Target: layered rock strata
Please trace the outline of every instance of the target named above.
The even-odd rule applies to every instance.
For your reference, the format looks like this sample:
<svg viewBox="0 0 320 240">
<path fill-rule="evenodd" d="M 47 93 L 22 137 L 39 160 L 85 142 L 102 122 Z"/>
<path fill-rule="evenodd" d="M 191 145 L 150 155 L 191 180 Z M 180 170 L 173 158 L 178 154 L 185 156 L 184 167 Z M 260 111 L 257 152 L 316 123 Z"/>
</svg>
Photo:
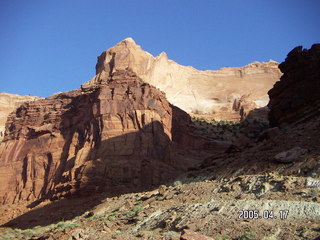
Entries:
<svg viewBox="0 0 320 240">
<path fill-rule="evenodd" d="M 0 142 L 4 136 L 5 126 L 5 125 L 8 115 L 23 103 L 27 101 L 33 101 L 41 99 L 40 97 L 31 96 L 27 95 L 25 96 L 14 94 L 4 93 L 0 93 Z"/>
<path fill-rule="evenodd" d="M 313 117 L 320 114 L 320 44 L 315 44 L 309 50 L 305 49 L 300 46 L 293 49 L 287 56 L 286 60 L 278 66 L 283 73 L 280 81 L 276 82 L 273 88 L 268 92 L 270 99 L 268 106 L 270 108 L 269 117 L 270 124 L 273 126 L 283 126 L 296 123 Z"/>
<path fill-rule="evenodd" d="M 255 62 L 244 67 L 238 68 L 227 67 L 216 71 L 201 71 L 189 66 L 182 66 L 171 60 L 167 56 L 163 51 L 159 56 L 155 57 L 144 51 L 135 43 L 133 39 L 129 38 L 102 53 L 98 58 L 98 62 L 96 66 L 96 76 L 91 80 L 83 85 L 83 89 L 99 83 L 104 77 L 115 71 L 119 70 L 132 69 L 143 81 L 147 82 L 165 92 L 167 97 L 170 102 L 189 113 L 212 114 L 216 115 L 217 119 L 232 120 L 240 120 L 240 112 L 233 109 L 233 102 L 245 97 L 248 103 L 244 109 L 247 114 L 252 109 L 266 106 L 269 100 L 267 92 L 280 77 L 281 73 L 278 68 L 278 63 L 274 61 L 264 62 L 266 63 Z"/>
<path fill-rule="evenodd" d="M 164 93 L 144 82 L 129 70 L 124 71 L 118 70 L 101 80 L 98 85 L 55 95 L 46 99 L 25 103 L 9 116 L 6 125 L 6 134 L 0 146 L 0 202 L 5 203 L 15 202 L 22 200 L 53 199 L 79 192 L 85 194 L 103 191 L 111 194 L 148 188 L 167 181 L 185 171 L 188 167 L 192 166 L 199 155 L 193 156 L 184 154 L 189 149 L 198 149 L 202 147 L 204 141 L 190 137 L 190 130 L 188 126 L 190 118 L 186 113 L 170 104 L 166 99 Z"/>
</svg>

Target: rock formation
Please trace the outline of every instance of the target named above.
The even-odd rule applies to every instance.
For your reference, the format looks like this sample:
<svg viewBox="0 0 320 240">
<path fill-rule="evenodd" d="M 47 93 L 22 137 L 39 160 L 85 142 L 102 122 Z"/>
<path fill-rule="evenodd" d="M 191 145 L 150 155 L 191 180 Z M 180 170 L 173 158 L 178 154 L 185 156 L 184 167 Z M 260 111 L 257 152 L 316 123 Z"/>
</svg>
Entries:
<svg viewBox="0 0 320 240">
<path fill-rule="evenodd" d="M 269 116 L 269 121 L 272 126 L 282 126 L 299 122 L 320 114 L 320 96 L 319 92 L 320 86 L 320 44 L 314 44 L 310 50 L 304 49 L 300 46 L 293 49 L 287 56 L 286 60 L 278 66 L 283 73 L 281 78 L 268 93 L 270 97 L 270 101 L 268 105 L 270 109 Z"/>
<path fill-rule="evenodd" d="M 24 102 L 29 101 L 34 101 L 42 98 L 38 97 L 32 96 L 23 96 L 15 94 L 4 93 L 0 93 L 0 141 L 1 141 L 4 135 L 5 125 L 8 115 L 18 107 Z"/>
<path fill-rule="evenodd" d="M 183 172 L 196 161 L 197 157 L 184 154 L 185 148 L 175 146 L 179 144 L 190 148 L 198 148 L 204 143 L 199 140 L 192 138 L 188 135 L 191 131 L 188 126 L 190 118 L 185 112 L 173 106 L 167 101 L 163 92 L 143 82 L 130 70 L 118 70 L 112 72 L 109 76 L 101 80 L 99 84 L 94 86 L 54 95 L 45 99 L 22 104 L 16 111 L 9 115 L 6 125 L 6 134 L 0 146 L 0 198 L 2 203 L 15 202 L 22 200 L 53 199 L 72 194 L 78 191 L 84 194 L 103 191 L 114 193 L 144 189 L 167 181 Z"/>
<path fill-rule="evenodd" d="M 200 71 L 192 67 L 182 66 L 171 60 L 167 56 L 163 51 L 159 56 L 155 57 L 144 51 L 135 43 L 133 39 L 128 38 L 104 52 L 98 58 L 98 62 L 96 66 L 96 76 L 88 82 L 82 85 L 83 89 L 96 84 L 111 73 L 120 70 L 130 69 L 138 75 L 143 81 L 147 82 L 165 92 L 167 97 L 170 102 L 189 113 L 195 113 L 216 114 L 216 119 L 233 120 L 239 120 L 240 114 L 232 108 L 234 101 L 245 97 L 248 103 L 244 109 L 246 113 L 257 107 L 265 107 L 269 101 L 267 92 L 273 85 L 280 78 L 281 74 L 278 68 L 278 63 L 274 61 L 264 62 L 266 63 L 255 62 L 244 67 L 238 68 L 227 67 L 216 71 Z"/>
</svg>

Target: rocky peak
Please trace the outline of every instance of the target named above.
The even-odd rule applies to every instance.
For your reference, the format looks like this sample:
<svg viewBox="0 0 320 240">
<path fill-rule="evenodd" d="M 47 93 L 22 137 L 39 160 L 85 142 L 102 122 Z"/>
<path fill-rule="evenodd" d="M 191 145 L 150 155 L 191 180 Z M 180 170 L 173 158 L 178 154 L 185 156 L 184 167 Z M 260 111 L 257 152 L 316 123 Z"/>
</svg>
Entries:
<svg viewBox="0 0 320 240">
<path fill-rule="evenodd" d="M 136 68 L 137 62 L 145 58 L 152 57 L 151 55 L 143 51 L 140 46 L 136 44 L 132 38 L 126 38 L 113 47 L 102 53 L 98 58 L 96 69 L 96 74 L 100 74 L 104 71 L 110 74 L 114 71 L 119 70 L 125 70 L 130 68 L 136 72 Z"/>
<path fill-rule="evenodd" d="M 136 45 L 136 44 L 133 38 L 129 37 L 125 39 L 121 42 L 123 42 L 127 44 L 131 44 Z"/>
<path fill-rule="evenodd" d="M 96 66 L 96 71 L 97 75 L 90 81 L 82 85 L 83 89 L 97 85 L 115 71 L 129 69 L 146 82 L 156 87 L 165 92 L 169 101 L 184 110 L 190 113 L 200 112 L 206 114 L 210 114 L 217 113 L 222 119 L 231 120 L 240 119 L 240 113 L 233 110 L 232 106 L 235 99 L 245 96 L 249 96 L 248 101 L 252 103 L 248 105 L 260 107 L 264 107 L 268 102 L 267 92 L 273 85 L 280 78 L 281 74 L 278 68 L 278 63 L 272 60 L 265 63 L 256 62 L 240 68 L 233 68 L 229 67 L 214 71 L 201 71 L 191 67 L 183 66 L 169 59 L 165 51 L 156 57 L 145 51 L 130 38 L 128 38 L 102 53 L 98 58 L 98 62 Z M 230 114 L 233 114 L 235 119 L 229 119 Z"/>
</svg>

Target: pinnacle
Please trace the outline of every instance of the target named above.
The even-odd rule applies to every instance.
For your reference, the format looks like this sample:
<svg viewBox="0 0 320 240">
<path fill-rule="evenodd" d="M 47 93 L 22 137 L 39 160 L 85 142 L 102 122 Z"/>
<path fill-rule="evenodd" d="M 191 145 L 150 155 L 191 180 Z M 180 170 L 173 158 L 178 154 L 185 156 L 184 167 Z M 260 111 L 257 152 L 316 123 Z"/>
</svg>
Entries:
<svg viewBox="0 0 320 240">
<path fill-rule="evenodd" d="M 133 38 L 129 37 L 127 38 L 122 41 L 122 42 L 134 44 L 136 44 Z"/>
</svg>

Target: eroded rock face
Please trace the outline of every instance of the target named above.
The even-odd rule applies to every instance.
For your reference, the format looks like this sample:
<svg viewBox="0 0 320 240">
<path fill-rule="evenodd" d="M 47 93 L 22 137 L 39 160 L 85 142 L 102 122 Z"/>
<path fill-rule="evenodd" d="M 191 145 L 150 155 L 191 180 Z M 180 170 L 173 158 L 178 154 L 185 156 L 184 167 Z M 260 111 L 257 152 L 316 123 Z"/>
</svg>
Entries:
<svg viewBox="0 0 320 240">
<path fill-rule="evenodd" d="M 147 82 L 165 92 L 169 101 L 189 113 L 196 113 L 215 114 L 216 119 L 231 120 L 239 120 L 241 114 L 233 108 L 233 103 L 246 97 L 246 104 L 243 110 L 248 113 L 252 109 L 266 106 L 269 100 L 267 92 L 280 77 L 281 73 L 278 68 L 278 62 L 270 61 L 265 63 L 255 62 L 244 67 L 238 68 L 232 68 L 228 67 L 215 71 L 200 71 L 192 67 L 182 66 L 171 60 L 167 56 L 164 52 L 155 57 L 144 51 L 130 37 L 104 52 L 98 58 L 98 62 L 96 66 L 96 76 L 88 82 L 82 85 L 85 88 L 95 85 L 111 73 L 118 70 L 130 69 L 138 75 L 143 81 Z"/>
<path fill-rule="evenodd" d="M 293 49 L 288 55 L 285 61 L 278 66 L 283 73 L 281 78 L 268 93 L 270 97 L 270 101 L 268 105 L 270 109 L 269 118 L 270 124 L 273 126 L 283 126 L 296 123 L 310 118 L 320 113 L 320 96 L 319 92 L 320 86 L 320 44 L 316 44 L 312 46 L 310 50 L 304 49 L 300 46 Z"/>
<path fill-rule="evenodd" d="M 199 140 L 191 138 L 188 126 L 190 118 L 185 112 L 169 104 L 163 92 L 143 82 L 132 72 L 118 70 L 95 86 L 59 94 L 42 100 L 25 103 L 9 116 L 6 125 L 6 134 L 0 146 L 0 199 L 2 203 L 13 202 L 21 200 L 34 200 L 44 198 L 56 198 L 71 194 L 77 191 L 84 194 L 103 191 L 110 193 L 116 193 L 147 188 L 167 181 L 183 172 L 190 166 L 195 163 L 196 156 L 189 157 L 183 154 L 184 148 L 180 146 L 178 151 L 175 145 L 182 145 L 188 148 L 199 148 L 204 143 Z"/>
<path fill-rule="evenodd" d="M 33 101 L 41 99 L 40 97 L 30 96 L 23 96 L 15 94 L 4 93 L 0 93 L 0 142 L 4 136 L 5 126 L 5 125 L 8 115 L 23 103 L 27 101 Z"/>
</svg>

